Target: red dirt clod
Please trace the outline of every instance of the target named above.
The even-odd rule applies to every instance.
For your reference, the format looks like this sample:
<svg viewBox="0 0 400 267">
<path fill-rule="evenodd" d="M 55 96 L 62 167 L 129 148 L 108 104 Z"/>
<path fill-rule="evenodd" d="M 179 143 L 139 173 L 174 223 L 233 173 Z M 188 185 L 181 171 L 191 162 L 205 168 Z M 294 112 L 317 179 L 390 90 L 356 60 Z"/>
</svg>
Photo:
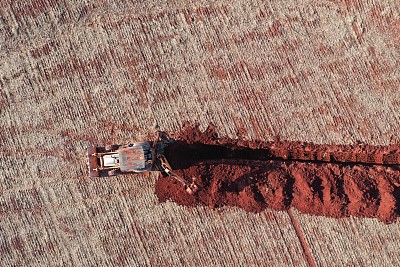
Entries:
<svg viewBox="0 0 400 267">
<path fill-rule="evenodd" d="M 304 213 L 327 216 L 337 218 L 352 216 L 377 218 L 386 223 L 393 223 L 400 215 L 400 176 L 399 165 L 400 157 L 399 145 L 381 146 L 372 146 L 364 144 L 344 145 L 319 145 L 308 143 L 282 141 L 278 139 L 273 142 L 258 142 L 218 138 L 214 127 L 210 127 L 202 133 L 197 125 L 193 127 L 187 126 L 183 132 L 177 135 L 176 141 L 166 149 L 166 156 L 177 174 L 189 180 L 195 177 L 199 190 L 193 195 L 188 195 L 180 184 L 169 178 L 160 176 L 156 185 L 156 194 L 161 202 L 170 199 L 184 206 L 204 205 L 214 208 L 226 206 L 235 206 L 251 212 L 259 212 L 267 208 L 286 210 L 293 207 Z M 363 165 L 356 161 L 364 161 Z M 393 165 L 378 165 L 384 163 Z"/>
</svg>

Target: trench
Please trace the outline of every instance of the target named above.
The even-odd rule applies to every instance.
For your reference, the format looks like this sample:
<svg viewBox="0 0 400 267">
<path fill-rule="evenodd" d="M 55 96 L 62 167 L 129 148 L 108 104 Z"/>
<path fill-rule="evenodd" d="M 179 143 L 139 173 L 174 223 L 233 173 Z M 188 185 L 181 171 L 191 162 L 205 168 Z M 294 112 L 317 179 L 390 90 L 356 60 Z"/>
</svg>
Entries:
<svg viewBox="0 0 400 267">
<path fill-rule="evenodd" d="M 196 127 L 188 127 L 165 150 L 165 154 L 175 172 L 188 181 L 194 179 L 200 190 L 194 194 L 188 196 L 181 184 L 170 178 L 160 175 L 156 185 L 156 191 L 159 201 L 173 200 L 179 204 L 187 206 L 205 205 L 214 209 L 229 206 L 239 207 L 250 212 L 260 212 L 268 208 L 278 210 L 286 210 L 293 207 L 304 213 L 337 218 L 352 216 L 376 218 L 386 223 L 396 222 L 400 212 L 400 199 L 399 195 L 400 173 L 393 160 L 387 165 L 382 160 L 385 154 L 390 154 L 392 159 L 398 159 L 396 147 L 375 147 L 371 146 L 349 147 L 326 145 L 321 146 L 296 142 L 251 142 L 218 137 L 213 129 L 202 132 Z M 351 150 L 372 153 L 382 152 L 378 159 L 380 163 L 374 163 L 375 157 L 365 163 L 354 162 L 357 157 Z M 346 157 L 329 157 L 329 163 L 322 156 L 321 150 L 333 152 L 338 151 Z M 291 153 L 293 146 L 297 152 Z M 308 150 L 301 154 L 301 149 Z"/>
</svg>

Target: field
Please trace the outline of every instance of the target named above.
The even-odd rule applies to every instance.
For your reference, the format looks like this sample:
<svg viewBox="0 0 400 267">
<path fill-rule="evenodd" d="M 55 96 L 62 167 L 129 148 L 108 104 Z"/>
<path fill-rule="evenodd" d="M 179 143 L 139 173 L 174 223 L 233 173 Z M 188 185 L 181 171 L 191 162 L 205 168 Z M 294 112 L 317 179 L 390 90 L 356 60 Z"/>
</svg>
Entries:
<svg viewBox="0 0 400 267">
<path fill-rule="evenodd" d="M 278 135 L 281 140 L 311 142 L 316 144 L 343 145 L 360 143 L 389 146 L 400 143 L 400 46 L 400 7 L 398 1 L 273 1 L 269 2 L 253 1 L 99 1 L 93 2 L 45 0 L 19 1 L 0 1 L 0 211 L 0 266 L 83 266 L 106 265 L 139 266 L 396 266 L 400 264 L 398 241 L 400 235 L 399 212 L 399 169 L 372 170 L 386 177 L 391 185 L 380 184 L 378 191 L 383 193 L 368 203 L 363 191 L 354 193 L 355 204 L 348 211 L 337 219 L 313 199 L 308 201 L 317 208 L 312 212 L 295 205 L 280 207 L 269 204 L 254 212 L 237 199 L 230 205 L 181 205 L 171 200 L 164 186 L 175 186 L 154 173 L 148 175 L 129 175 L 95 179 L 87 179 L 86 150 L 88 146 L 146 140 L 158 129 L 179 134 L 187 123 L 199 123 L 201 131 L 213 124 L 220 137 L 252 141 L 273 141 Z M 390 203 L 379 211 L 381 199 L 388 199 Z M 366 213 L 372 204 L 379 212 Z"/>
</svg>

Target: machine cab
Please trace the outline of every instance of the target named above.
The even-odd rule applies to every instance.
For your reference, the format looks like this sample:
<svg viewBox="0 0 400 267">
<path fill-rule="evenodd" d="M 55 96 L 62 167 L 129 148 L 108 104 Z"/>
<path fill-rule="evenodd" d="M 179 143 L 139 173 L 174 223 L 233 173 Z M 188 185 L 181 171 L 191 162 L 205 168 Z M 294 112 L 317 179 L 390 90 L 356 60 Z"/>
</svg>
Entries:
<svg viewBox="0 0 400 267">
<path fill-rule="evenodd" d="M 113 145 L 105 147 L 92 147 L 88 148 L 89 177 L 108 176 L 112 176 L 117 174 L 117 172 L 142 172 L 151 171 L 153 167 L 154 156 L 154 150 L 149 142 L 137 142 L 127 145 Z"/>
</svg>

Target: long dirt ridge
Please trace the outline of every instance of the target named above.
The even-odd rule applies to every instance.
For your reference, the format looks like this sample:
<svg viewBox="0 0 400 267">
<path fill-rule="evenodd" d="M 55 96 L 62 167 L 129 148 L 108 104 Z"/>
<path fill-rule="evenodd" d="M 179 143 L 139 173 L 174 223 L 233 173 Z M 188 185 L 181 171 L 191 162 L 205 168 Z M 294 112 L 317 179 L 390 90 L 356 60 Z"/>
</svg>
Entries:
<svg viewBox="0 0 400 267">
<path fill-rule="evenodd" d="M 166 156 L 176 173 L 188 180 L 195 178 L 200 190 L 193 195 L 188 195 L 175 180 L 160 176 L 156 185 L 156 194 L 161 202 L 170 199 L 185 206 L 206 205 L 213 209 L 225 206 L 236 206 L 252 212 L 260 212 L 267 208 L 286 210 L 293 207 L 304 213 L 338 218 L 351 216 L 377 218 L 386 223 L 394 223 L 400 214 L 400 145 L 374 146 L 359 143 L 352 145 L 319 145 L 310 143 L 281 141 L 278 137 L 272 142 L 245 141 L 218 136 L 215 128 L 211 126 L 203 132 L 196 126 L 185 126 L 185 130 L 173 136 L 175 140 L 165 150 Z"/>
</svg>

